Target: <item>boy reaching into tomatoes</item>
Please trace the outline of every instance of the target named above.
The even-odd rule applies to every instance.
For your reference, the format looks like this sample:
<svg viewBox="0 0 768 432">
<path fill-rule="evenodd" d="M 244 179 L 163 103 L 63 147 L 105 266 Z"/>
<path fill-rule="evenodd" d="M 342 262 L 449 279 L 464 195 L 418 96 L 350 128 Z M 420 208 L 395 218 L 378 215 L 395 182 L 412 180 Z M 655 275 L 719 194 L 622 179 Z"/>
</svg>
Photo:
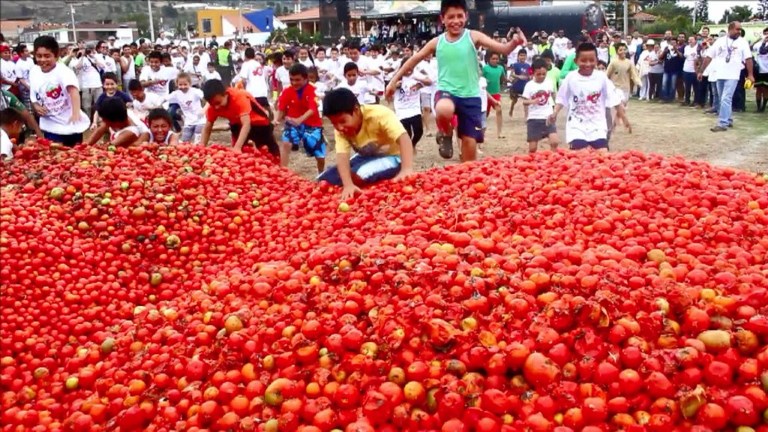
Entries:
<svg viewBox="0 0 768 432">
<path fill-rule="evenodd" d="M 387 179 L 401 180 L 413 173 L 413 163 L 414 151 L 412 142 L 407 132 L 393 111 L 383 105 L 361 105 L 353 92 L 345 88 L 340 88 L 327 93 L 323 102 L 323 113 L 333 124 L 335 131 L 335 149 L 337 156 L 337 166 L 329 168 L 317 177 L 317 181 L 326 181 L 332 184 L 343 187 L 341 198 L 344 202 L 360 191 L 359 186 L 368 185 Z M 356 154 L 350 157 L 352 149 Z"/>
<path fill-rule="evenodd" d="M 209 104 L 206 114 L 206 123 L 203 129 L 201 140 L 202 146 L 207 146 L 209 142 L 214 123 L 219 117 L 225 118 L 229 121 L 232 138 L 232 144 L 235 151 L 241 152 L 246 142 L 253 142 L 256 147 L 266 146 L 272 155 L 279 157 L 280 153 L 279 148 L 273 134 L 273 125 L 268 116 L 267 110 L 260 105 L 251 94 L 245 90 L 229 87 L 225 87 L 221 80 L 212 79 L 205 82 L 202 89 L 204 97 Z"/>
<path fill-rule="evenodd" d="M 326 146 L 322 134 L 322 121 L 319 114 L 318 104 L 314 86 L 309 84 L 307 67 L 300 63 L 295 63 L 289 70 L 290 86 L 283 89 L 277 103 L 278 111 L 275 125 L 284 121 L 284 127 L 281 139 L 281 165 L 287 166 L 292 148 L 302 144 L 307 155 L 316 159 L 318 173 L 322 173 L 325 167 Z"/>
</svg>

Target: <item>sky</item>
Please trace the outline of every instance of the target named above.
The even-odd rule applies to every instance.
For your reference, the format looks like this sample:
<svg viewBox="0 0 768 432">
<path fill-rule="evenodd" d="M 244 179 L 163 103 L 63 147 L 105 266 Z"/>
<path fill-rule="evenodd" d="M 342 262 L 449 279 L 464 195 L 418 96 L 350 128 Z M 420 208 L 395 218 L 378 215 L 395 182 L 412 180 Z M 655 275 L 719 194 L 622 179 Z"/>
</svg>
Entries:
<svg viewBox="0 0 768 432">
<path fill-rule="evenodd" d="M 724 11 L 732 7 L 742 5 L 751 7 L 754 12 L 756 12 L 758 1 L 746 1 L 732 0 L 734 1 L 726 0 L 710 0 L 708 3 L 710 21 L 717 22 L 722 18 Z M 695 0 L 680 0 L 678 4 L 689 7 L 694 7 L 695 3 Z"/>
</svg>

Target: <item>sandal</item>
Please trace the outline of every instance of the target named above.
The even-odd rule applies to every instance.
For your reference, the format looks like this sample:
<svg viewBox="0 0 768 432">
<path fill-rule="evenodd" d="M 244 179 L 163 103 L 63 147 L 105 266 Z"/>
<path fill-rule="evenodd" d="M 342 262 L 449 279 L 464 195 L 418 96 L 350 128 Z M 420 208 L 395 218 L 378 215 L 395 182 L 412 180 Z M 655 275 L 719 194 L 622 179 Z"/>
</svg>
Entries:
<svg viewBox="0 0 768 432">
<path fill-rule="evenodd" d="M 438 132 L 436 136 L 436 141 L 439 147 L 439 155 L 445 159 L 451 159 L 453 156 L 453 149 L 452 136 L 448 134 L 442 132 Z"/>
</svg>

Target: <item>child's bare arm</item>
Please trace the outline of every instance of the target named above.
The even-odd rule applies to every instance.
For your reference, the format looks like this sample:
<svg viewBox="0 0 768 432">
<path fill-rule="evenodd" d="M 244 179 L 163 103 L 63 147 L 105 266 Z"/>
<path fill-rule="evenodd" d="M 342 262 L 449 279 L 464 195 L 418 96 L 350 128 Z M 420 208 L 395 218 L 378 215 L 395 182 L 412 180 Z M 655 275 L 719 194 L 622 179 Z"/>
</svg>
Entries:
<svg viewBox="0 0 768 432">
<path fill-rule="evenodd" d="M 405 62 L 398 70 L 392 78 L 386 90 L 386 95 L 389 99 L 394 94 L 397 85 L 405 73 L 405 71 L 413 69 L 415 66 L 429 55 L 435 53 L 438 40 L 437 36 L 431 40 L 420 50 Z"/>
</svg>

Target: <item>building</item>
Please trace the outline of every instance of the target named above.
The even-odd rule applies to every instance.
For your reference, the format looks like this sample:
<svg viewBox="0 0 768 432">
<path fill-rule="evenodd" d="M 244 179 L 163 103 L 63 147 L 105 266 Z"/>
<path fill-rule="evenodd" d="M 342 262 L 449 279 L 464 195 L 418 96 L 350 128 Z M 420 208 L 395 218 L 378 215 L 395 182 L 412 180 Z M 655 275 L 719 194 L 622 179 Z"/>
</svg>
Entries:
<svg viewBox="0 0 768 432">
<path fill-rule="evenodd" d="M 274 30 L 274 14 L 271 8 L 259 10 L 242 10 L 242 23 L 240 17 L 241 11 L 237 8 L 213 7 L 207 7 L 196 11 L 197 21 L 196 33 L 198 37 L 208 38 L 212 36 L 229 36 L 234 35 L 239 32 L 241 25 L 246 33 L 267 32 Z M 246 31 L 250 28 L 253 31 Z"/>
<path fill-rule="evenodd" d="M 75 33 L 73 33 L 72 24 L 64 25 L 59 25 L 47 23 L 36 25 L 28 28 L 24 30 L 20 37 L 21 42 L 32 43 L 37 37 L 45 35 L 53 36 L 59 43 L 63 44 L 74 43 L 80 41 L 94 42 L 100 40 L 105 40 L 111 37 L 115 37 L 119 42 L 128 43 L 135 41 L 138 37 L 138 31 L 136 23 L 130 22 L 128 23 L 75 23 Z"/>
<path fill-rule="evenodd" d="M 300 29 L 302 33 L 315 34 L 320 31 L 320 7 L 315 7 L 293 14 L 280 17 L 280 21 L 284 23 L 288 28 L 295 27 Z M 362 20 L 362 12 L 353 9 L 350 14 L 350 33 L 354 34 L 359 33 L 364 33 L 365 26 Z"/>
<path fill-rule="evenodd" d="M 17 19 L 10 19 L 8 20 L 4 19 L 0 20 L 0 31 L 8 41 L 14 42 L 19 41 L 20 36 L 25 28 L 30 27 L 35 22 L 30 18 L 21 18 Z"/>
</svg>

